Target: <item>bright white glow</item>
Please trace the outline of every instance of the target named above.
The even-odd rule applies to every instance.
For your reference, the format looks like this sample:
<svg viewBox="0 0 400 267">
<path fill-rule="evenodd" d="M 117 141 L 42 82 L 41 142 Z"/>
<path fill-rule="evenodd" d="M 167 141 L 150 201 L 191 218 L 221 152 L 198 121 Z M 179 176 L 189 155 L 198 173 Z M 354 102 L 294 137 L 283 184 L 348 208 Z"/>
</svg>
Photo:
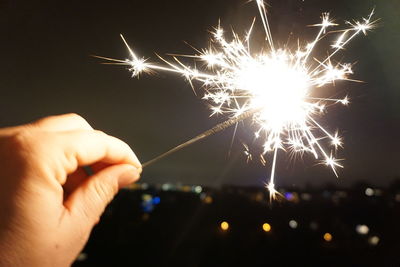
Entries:
<svg viewBox="0 0 400 267">
<path fill-rule="evenodd" d="M 298 227 L 298 222 L 294 220 L 290 220 L 289 223 L 290 228 L 295 229 Z"/>
<path fill-rule="evenodd" d="M 374 11 L 360 21 L 346 22 L 348 28 L 329 32 L 328 29 L 338 26 L 330 17 L 329 13 L 322 13 L 322 23 L 311 25 L 320 28 L 314 40 L 303 45 L 299 40 L 297 49 L 277 48 L 274 44 L 267 15 L 266 6 L 263 0 L 255 0 L 266 36 L 266 45 L 256 54 L 251 49 L 251 36 L 255 21 L 254 19 L 243 40 L 233 31 L 231 40 L 227 39 L 221 26 L 217 26 L 212 33 L 210 48 L 197 51 L 194 55 L 173 56 L 170 60 L 159 57 L 163 64 L 150 63 L 135 54 L 121 35 L 131 57 L 125 60 L 105 59 L 129 66 L 133 76 L 152 71 L 168 71 L 178 74 L 187 79 L 192 87 L 195 81 L 199 82 L 204 90 L 204 100 L 210 104 L 211 115 L 224 114 L 234 117 L 250 110 L 254 111 L 253 120 L 257 126 L 255 133 L 258 140 L 262 140 L 263 153 L 260 158 L 263 164 L 267 163 L 265 156 L 273 157 L 270 178 L 267 186 L 273 199 L 277 193 L 274 180 L 277 154 L 277 150 L 287 150 L 291 153 L 310 154 L 321 163 L 331 168 L 337 177 L 337 168 L 344 168 L 334 155 L 337 148 L 342 146 L 342 141 L 338 133 L 332 134 L 317 121 L 326 111 L 327 107 L 336 104 L 349 105 L 349 97 L 337 98 L 320 97 L 324 92 L 321 88 L 328 85 L 333 86 L 337 80 L 349 80 L 348 76 L 353 73 L 351 64 L 334 61 L 334 57 L 356 36 L 375 27 L 375 21 L 371 20 Z M 316 58 L 314 52 L 320 40 L 331 34 L 338 34 L 337 38 L 328 51 L 327 56 L 321 59 Z M 182 62 L 184 57 L 204 62 L 205 69 L 200 70 L 196 68 L 197 64 L 189 65 Z M 246 148 L 245 154 L 248 161 L 253 158 Z"/>
<path fill-rule="evenodd" d="M 356 228 L 356 232 L 361 235 L 367 235 L 369 232 L 369 227 L 366 225 L 357 225 Z"/>
<path fill-rule="evenodd" d="M 375 192 L 374 189 L 370 188 L 366 188 L 365 193 L 365 195 L 369 196 L 373 196 Z"/>
<path fill-rule="evenodd" d="M 195 193 L 200 194 L 202 191 L 202 187 L 200 186 L 194 186 L 194 188 L 193 189 Z"/>
</svg>

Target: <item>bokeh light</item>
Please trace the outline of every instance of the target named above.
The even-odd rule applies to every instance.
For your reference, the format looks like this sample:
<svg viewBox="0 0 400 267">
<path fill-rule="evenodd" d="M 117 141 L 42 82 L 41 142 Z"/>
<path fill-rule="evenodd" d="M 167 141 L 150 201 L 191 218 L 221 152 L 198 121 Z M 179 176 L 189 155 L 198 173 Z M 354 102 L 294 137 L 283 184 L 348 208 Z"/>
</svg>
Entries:
<svg viewBox="0 0 400 267">
<path fill-rule="evenodd" d="M 368 241 L 370 245 L 374 246 L 378 245 L 379 241 L 380 243 L 380 238 L 377 236 L 371 236 L 368 240 Z"/>
<path fill-rule="evenodd" d="M 374 191 L 372 188 L 366 188 L 365 191 L 365 195 L 368 196 L 373 196 L 375 192 Z"/>
<path fill-rule="evenodd" d="M 264 223 L 262 226 L 264 232 L 270 232 L 271 230 L 271 225 L 268 223 Z"/>
<path fill-rule="evenodd" d="M 361 235 L 367 235 L 369 232 L 369 227 L 366 225 L 357 225 L 356 228 L 356 232 Z"/>
<path fill-rule="evenodd" d="M 326 242 L 328 242 L 332 241 L 333 237 L 332 234 L 328 233 L 325 233 L 323 237 Z"/>
<path fill-rule="evenodd" d="M 222 223 L 221 221 L 220 227 L 223 231 L 227 231 L 229 228 L 230 227 L 228 222 L 224 221 Z"/>
<path fill-rule="evenodd" d="M 290 220 L 289 223 L 290 228 L 295 229 L 298 227 L 298 222 L 295 220 Z"/>
<path fill-rule="evenodd" d="M 194 186 L 193 189 L 194 192 L 198 194 L 200 194 L 202 191 L 203 190 L 201 186 Z"/>
</svg>

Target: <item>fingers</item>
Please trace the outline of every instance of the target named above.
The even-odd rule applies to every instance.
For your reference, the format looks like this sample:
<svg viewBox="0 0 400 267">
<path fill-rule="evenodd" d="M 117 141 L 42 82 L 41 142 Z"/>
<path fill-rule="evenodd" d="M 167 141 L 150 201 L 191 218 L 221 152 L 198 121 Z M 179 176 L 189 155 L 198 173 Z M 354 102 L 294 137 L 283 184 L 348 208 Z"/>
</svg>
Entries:
<svg viewBox="0 0 400 267">
<path fill-rule="evenodd" d="M 0 134 L 5 135 L 11 135 L 16 134 L 22 131 L 34 129 L 45 131 L 55 132 L 77 130 L 91 130 L 93 129 L 89 123 L 82 117 L 77 114 L 73 113 L 68 114 L 60 115 L 46 117 L 31 123 L 19 126 L 11 127 L 4 128 L 0 129 Z"/>
<path fill-rule="evenodd" d="M 91 165 L 90 167 L 93 172 L 96 173 L 100 171 L 105 168 L 110 166 L 110 164 L 102 162 L 98 162 L 96 163 Z"/>
<path fill-rule="evenodd" d="M 108 164 L 123 163 L 127 163 L 132 164 L 138 168 L 141 167 L 137 158 L 128 145 L 116 138 L 107 135 L 99 131 L 94 131 L 90 124 L 85 119 L 78 115 L 73 113 L 47 117 L 30 124 L 45 131 L 68 132 L 66 133 L 61 133 L 63 138 L 65 138 L 65 142 L 66 151 L 70 151 L 69 156 L 71 156 L 77 160 L 79 166 L 92 164 L 100 160 Z M 73 166 L 72 170 L 77 167 Z M 75 132 L 80 130 L 82 132 Z"/>
<path fill-rule="evenodd" d="M 54 116 L 50 116 L 39 120 L 32 123 L 31 125 L 39 128 L 46 131 L 60 131 L 83 130 L 89 130 L 93 129 L 87 121 L 82 117 L 74 113 L 60 115 Z"/>
<path fill-rule="evenodd" d="M 106 168 L 91 176 L 74 191 L 64 203 L 65 207 L 70 211 L 71 216 L 75 217 L 76 216 L 83 222 L 82 217 L 86 218 L 88 223 L 87 227 L 90 228 L 96 223 L 103 212 L 106 206 L 112 199 L 118 191 L 118 189 L 132 183 L 138 179 L 140 174 L 139 170 L 131 165 L 125 164 L 111 166 Z"/>
<path fill-rule="evenodd" d="M 64 198 L 68 196 L 86 180 L 88 179 L 88 175 L 84 169 L 80 167 L 73 173 L 69 175 L 68 175 L 67 179 L 63 185 L 64 194 Z"/>
<path fill-rule="evenodd" d="M 65 166 L 68 174 L 72 173 L 80 166 L 87 166 L 96 163 L 100 161 L 104 163 L 113 164 L 130 164 L 141 170 L 141 165 L 137 157 L 128 145 L 119 139 L 108 135 L 100 131 L 91 130 L 89 131 L 78 131 L 62 132 L 57 135 L 60 144 L 67 159 L 68 166 Z"/>
<path fill-rule="evenodd" d="M 81 185 L 84 181 L 88 179 L 88 177 L 108 167 L 112 166 L 112 165 L 102 162 L 98 162 L 94 164 L 93 164 L 89 167 L 91 171 L 88 172 L 88 170 L 81 167 L 80 167 L 73 173 L 69 175 L 68 176 L 66 181 L 64 185 L 63 186 L 64 192 L 64 196 L 68 196 Z"/>
</svg>

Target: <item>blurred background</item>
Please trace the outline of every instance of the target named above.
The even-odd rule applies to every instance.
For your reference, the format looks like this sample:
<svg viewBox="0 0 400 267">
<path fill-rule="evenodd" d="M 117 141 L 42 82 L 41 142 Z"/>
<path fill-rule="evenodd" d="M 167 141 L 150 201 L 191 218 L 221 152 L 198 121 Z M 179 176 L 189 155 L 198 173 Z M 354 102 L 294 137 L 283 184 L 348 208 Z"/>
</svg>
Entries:
<svg viewBox="0 0 400 267">
<path fill-rule="evenodd" d="M 349 189 L 331 187 L 298 189 L 290 188 L 280 188 L 283 198 L 270 204 L 268 194 L 264 188 L 229 186 L 224 186 L 219 189 L 195 186 L 165 184 L 153 186 L 143 183 L 121 192 L 106 210 L 84 250 L 79 256 L 74 266 L 135 266 L 140 264 L 146 266 L 268 266 L 272 265 L 285 266 L 398 266 L 400 262 L 398 254 L 400 247 L 400 181 L 386 189 L 380 189 L 363 184 L 359 184 Z"/>
<path fill-rule="evenodd" d="M 350 107 L 334 107 L 319 121 L 331 131 L 338 129 L 344 140 L 344 149 L 338 153 L 345 167 L 339 171 L 339 179 L 328 169 L 318 164 L 310 157 L 292 161 L 281 152 L 277 168 L 277 186 L 285 198 L 270 204 L 264 185 L 271 171 L 256 161 L 246 163 L 242 142 L 250 144 L 254 133 L 252 127 L 239 127 L 236 139 L 231 148 L 233 128 L 211 137 L 146 168 L 139 184 L 120 193 L 107 210 L 84 251 L 78 258 L 76 266 L 124 265 L 129 266 L 141 261 L 145 265 L 172 265 L 201 266 L 289 264 L 334 266 L 341 265 L 396 265 L 399 234 L 398 224 L 400 165 L 398 161 L 400 121 L 400 82 L 398 72 L 400 56 L 400 2 L 396 0 L 345 0 L 329 1 L 307 0 L 268 0 L 272 34 L 277 44 L 297 46 L 297 40 L 307 42 L 317 34 L 317 29 L 306 25 L 319 23 L 321 13 L 329 11 L 337 23 L 367 16 L 375 6 L 377 18 L 381 18 L 378 28 L 352 42 L 336 59 L 355 64 L 353 78 L 364 83 L 343 82 L 330 89 L 341 96 L 350 95 Z M 26 123 L 44 116 L 73 112 L 79 113 L 95 127 L 126 141 L 144 162 L 226 119 L 222 116 L 209 117 L 210 111 L 199 90 L 197 97 L 185 80 L 168 72 L 132 78 L 126 67 L 105 65 L 91 54 L 121 59 L 128 58 L 128 52 L 118 35 L 122 33 L 135 51 L 141 56 L 157 61 L 156 53 L 163 55 L 170 53 L 191 54 L 194 50 L 184 42 L 199 48 L 207 47 L 212 28 L 220 23 L 227 30 L 232 26 L 240 35 L 249 28 L 252 20 L 258 14 L 255 3 L 240 0 L 100 1 L 51 1 L 3 0 L 0 4 L 0 127 Z M 255 27 L 255 46 L 261 46 L 263 37 L 261 27 Z M 325 55 L 329 42 L 316 49 L 318 55 Z"/>
</svg>

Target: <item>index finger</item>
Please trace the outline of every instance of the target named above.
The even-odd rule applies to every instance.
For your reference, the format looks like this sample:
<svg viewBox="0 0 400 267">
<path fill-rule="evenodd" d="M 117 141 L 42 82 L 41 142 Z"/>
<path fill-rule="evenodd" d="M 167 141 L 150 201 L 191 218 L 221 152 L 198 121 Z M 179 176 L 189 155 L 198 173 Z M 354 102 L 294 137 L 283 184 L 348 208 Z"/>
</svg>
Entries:
<svg viewBox="0 0 400 267">
<path fill-rule="evenodd" d="M 85 119 L 79 115 L 75 113 L 70 113 L 66 114 L 50 116 L 38 120 L 30 124 L 30 125 L 38 127 L 42 130 L 51 131 L 61 131 L 84 130 L 89 130 L 93 129 L 89 123 Z"/>
<path fill-rule="evenodd" d="M 57 115 L 45 117 L 30 123 L 23 125 L 16 126 L 12 127 L 2 128 L 0 131 L 1 133 L 9 135 L 15 134 L 25 129 L 34 128 L 44 131 L 56 132 L 61 131 L 86 130 L 92 130 L 92 127 L 84 118 L 77 114 L 73 113 L 68 113 L 70 114 Z"/>
<path fill-rule="evenodd" d="M 119 139 L 106 134 L 100 131 L 94 130 L 82 130 L 78 131 L 59 132 L 60 143 L 67 160 L 65 168 L 68 174 L 72 173 L 80 166 L 85 166 L 93 164 L 100 161 L 111 164 L 130 164 L 141 170 L 141 164 L 137 157 L 128 144 Z"/>
</svg>

